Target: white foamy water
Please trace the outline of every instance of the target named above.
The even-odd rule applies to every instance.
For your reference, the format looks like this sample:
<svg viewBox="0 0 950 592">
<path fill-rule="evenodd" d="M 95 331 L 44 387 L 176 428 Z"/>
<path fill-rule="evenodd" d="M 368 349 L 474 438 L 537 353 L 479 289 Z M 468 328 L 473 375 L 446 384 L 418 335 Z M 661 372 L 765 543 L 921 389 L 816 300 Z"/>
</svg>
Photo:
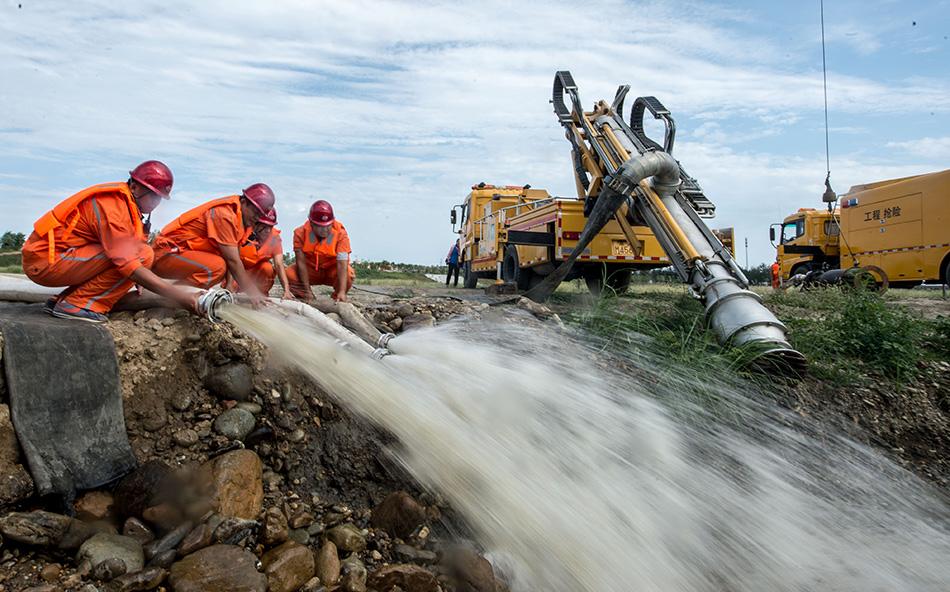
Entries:
<svg viewBox="0 0 950 592">
<path fill-rule="evenodd" d="M 230 306 L 221 315 L 267 344 L 273 352 L 306 373 L 349 408 L 393 432 L 403 444 L 399 458 L 418 481 L 441 492 L 475 530 L 481 543 L 514 565 L 513 591 L 597 592 L 950 591 L 950 520 L 946 503 L 933 488 L 874 453 L 837 437 L 816 438 L 775 407 L 755 402 L 706 376 L 642 383 L 641 372 L 617 372 L 609 358 L 555 330 L 504 323 L 459 324 L 405 334 L 392 342 L 394 354 L 379 362 L 344 351 L 309 328 L 260 311 Z M 716 395 L 718 412 L 711 415 L 682 394 L 689 380 L 703 380 Z M 656 362 L 645 354 L 631 361 L 647 368 Z"/>
</svg>

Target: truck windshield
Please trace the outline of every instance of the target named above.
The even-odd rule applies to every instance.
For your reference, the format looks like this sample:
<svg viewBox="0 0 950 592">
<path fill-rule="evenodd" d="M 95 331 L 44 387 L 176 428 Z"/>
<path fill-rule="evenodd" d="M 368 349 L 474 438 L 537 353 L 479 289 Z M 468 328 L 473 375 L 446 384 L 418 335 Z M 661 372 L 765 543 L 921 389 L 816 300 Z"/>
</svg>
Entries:
<svg viewBox="0 0 950 592">
<path fill-rule="evenodd" d="M 783 224 L 782 239 L 781 243 L 787 243 L 803 235 L 804 233 L 804 219 L 799 219 L 795 221 L 789 222 Z"/>
</svg>

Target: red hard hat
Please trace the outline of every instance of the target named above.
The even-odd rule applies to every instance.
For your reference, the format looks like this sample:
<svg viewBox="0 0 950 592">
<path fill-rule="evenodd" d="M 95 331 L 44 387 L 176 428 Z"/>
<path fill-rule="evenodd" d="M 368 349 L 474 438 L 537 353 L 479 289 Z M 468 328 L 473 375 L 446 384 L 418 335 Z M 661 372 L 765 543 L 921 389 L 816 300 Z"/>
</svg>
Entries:
<svg viewBox="0 0 950 592">
<path fill-rule="evenodd" d="M 256 183 L 244 189 L 243 196 L 251 202 L 260 213 L 264 217 L 268 212 L 273 209 L 275 201 L 275 197 L 273 192 L 269 186 L 263 183 Z"/>
<path fill-rule="evenodd" d="M 267 212 L 259 217 L 257 221 L 261 224 L 268 226 L 275 226 L 277 223 L 277 213 L 275 208 L 273 208 Z"/>
<path fill-rule="evenodd" d="M 334 219 L 333 209 L 329 202 L 322 200 L 318 200 L 311 206 L 309 214 L 309 221 L 318 226 L 328 226 L 332 224 Z"/>
<path fill-rule="evenodd" d="M 149 160 L 140 164 L 129 173 L 132 180 L 137 182 L 156 194 L 166 199 L 170 199 L 170 194 L 173 184 L 173 176 L 171 171 L 168 166 L 161 162 L 156 160 Z"/>
</svg>

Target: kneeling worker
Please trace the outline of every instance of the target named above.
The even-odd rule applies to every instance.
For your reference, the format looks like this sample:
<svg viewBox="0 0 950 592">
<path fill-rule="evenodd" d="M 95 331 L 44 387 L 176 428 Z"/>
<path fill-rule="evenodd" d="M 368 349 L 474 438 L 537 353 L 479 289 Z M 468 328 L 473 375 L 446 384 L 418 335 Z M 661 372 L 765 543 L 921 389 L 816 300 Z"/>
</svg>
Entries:
<svg viewBox="0 0 950 592">
<path fill-rule="evenodd" d="M 245 268 L 263 294 L 268 294 L 273 286 L 275 278 L 279 279 L 283 290 L 283 299 L 294 299 L 289 287 L 283 256 L 283 246 L 280 230 L 276 228 L 277 219 L 275 208 L 268 215 L 260 217 L 250 238 L 240 249 L 240 255 Z M 228 278 L 227 287 L 232 290 L 238 289 L 237 285 L 233 278 Z"/>
<path fill-rule="evenodd" d="M 275 198 L 273 192 L 266 184 L 258 183 L 247 187 L 240 196 L 235 195 L 209 201 L 186 212 L 164 227 L 155 240 L 155 261 L 153 269 L 157 275 L 197 287 L 209 288 L 221 284 L 227 272 L 235 280 L 242 291 L 247 294 L 254 306 L 260 305 L 267 299 L 245 269 L 238 248 L 248 240 L 256 223 L 274 208 Z"/>
<path fill-rule="evenodd" d="M 331 205 L 327 201 L 318 200 L 311 206 L 308 221 L 294 231 L 293 243 L 296 258 L 295 265 L 286 271 L 292 293 L 297 297 L 309 302 L 313 297 L 311 285 L 325 285 L 332 286 L 334 290 L 332 296 L 334 300 L 345 302 L 347 293 L 352 287 L 355 277 L 355 271 L 349 264 L 351 249 L 347 232 L 341 223 L 335 219 Z"/>
<path fill-rule="evenodd" d="M 143 221 L 143 215 L 150 215 L 163 199 L 168 199 L 173 183 L 172 173 L 166 165 L 158 161 L 147 161 L 131 170 L 129 181 L 96 185 L 77 193 L 59 204 L 36 222 L 33 231 L 22 249 L 23 268 L 27 276 L 38 284 L 50 287 L 66 286 L 65 290 L 47 303 L 47 311 L 56 317 L 94 322 L 108 321 L 105 315 L 129 290 L 134 284 L 138 284 L 191 310 L 195 310 L 195 296 L 163 280 L 149 270 L 153 260 L 153 250 L 147 245 L 148 223 Z"/>
</svg>

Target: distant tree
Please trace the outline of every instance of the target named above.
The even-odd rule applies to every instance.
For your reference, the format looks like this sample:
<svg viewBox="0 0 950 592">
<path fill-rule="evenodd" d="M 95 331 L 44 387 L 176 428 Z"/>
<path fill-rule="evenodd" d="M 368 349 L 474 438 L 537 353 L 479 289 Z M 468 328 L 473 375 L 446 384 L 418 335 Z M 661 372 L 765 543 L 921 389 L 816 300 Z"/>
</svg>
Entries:
<svg viewBox="0 0 950 592">
<path fill-rule="evenodd" d="M 22 248 L 25 242 L 26 236 L 22 233 L 15 233 L 11 231 L 6 231 L 0 238 L 0 250 L 18 250 Z"/>
<path fill-rule="evenodd" d="M 758 285 L 765 285 L 769 284 L 771 276 L 769 266 L 763 263 L 749 269 L 743 271 L 750 283 Z"/>
</svg>

